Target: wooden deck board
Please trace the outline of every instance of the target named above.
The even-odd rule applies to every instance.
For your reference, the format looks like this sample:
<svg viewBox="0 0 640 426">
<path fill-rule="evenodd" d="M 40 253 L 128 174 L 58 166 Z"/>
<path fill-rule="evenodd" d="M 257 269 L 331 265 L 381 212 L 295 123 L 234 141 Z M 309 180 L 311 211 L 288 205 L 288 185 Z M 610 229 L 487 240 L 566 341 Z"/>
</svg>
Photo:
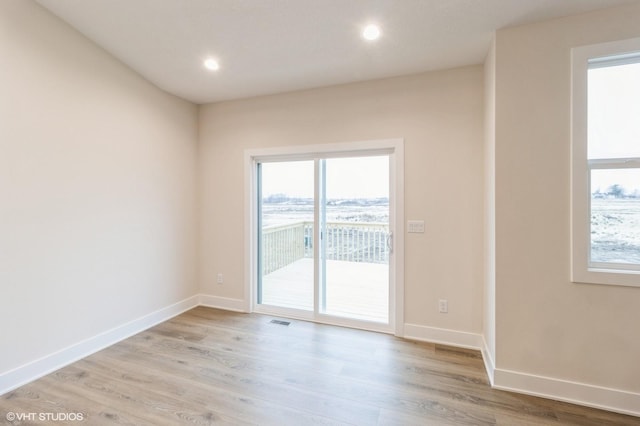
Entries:
<svg viewBox="0 0 640 426">
<path fill-rule="evenodd" d="M 388 319 L 389 305 L 388 266 L 384 264 L 364 263 L 329 260 L 327 264 L 327 309 L 322 313 L 349 318 L 387 323 Z M 263 277 L 263 296 L 262 303 L 282 307 L 313 311 L 313 275 L 314 265 L 312 259 L 304 258 L 271 273 Z"/>
</svg>

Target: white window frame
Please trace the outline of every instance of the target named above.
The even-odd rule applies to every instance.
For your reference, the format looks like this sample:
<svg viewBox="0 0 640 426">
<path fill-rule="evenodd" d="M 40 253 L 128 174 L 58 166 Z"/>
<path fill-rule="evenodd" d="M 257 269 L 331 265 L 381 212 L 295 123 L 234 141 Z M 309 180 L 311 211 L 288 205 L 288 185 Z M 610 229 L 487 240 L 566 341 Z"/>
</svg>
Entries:
<svg viewBox="0 0 640 426">
<path fill-rule="evenodd" d="M 640 287 L 640 265 L 591 262 L 590 258 L 591 248 L 591 184 L 590 179 L 592 170 L 602 169 L 640 168 L 640 158 L 608 159 L 588 160 L 588 110 L 587 106 L 588 94 L 588 67 L 600 61 L 606 65 L 615 63 L 612 57 L 616 57 L 616 62 L 623 63 L 630 56 L 640 55 L 640 38 L 573 48 L 571 53 L 572 83 L 572 103 L 571 118 L 572 122 L 571 203 L 571 282 Z"/>
</svg>

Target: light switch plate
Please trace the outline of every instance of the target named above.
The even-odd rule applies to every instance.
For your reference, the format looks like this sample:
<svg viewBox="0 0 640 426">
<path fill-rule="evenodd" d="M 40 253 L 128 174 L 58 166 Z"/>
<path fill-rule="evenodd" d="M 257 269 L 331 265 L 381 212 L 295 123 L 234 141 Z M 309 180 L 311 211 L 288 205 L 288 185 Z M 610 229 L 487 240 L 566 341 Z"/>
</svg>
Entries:
<svg viewBox="0 0 640 426">
<path fill-rule="evenodd" d="M 409 220 L 408 223 L 408 232 L 411 233 L 424 233 L 425 231 L 424 221 L 422 220 Z"/>
</svg>

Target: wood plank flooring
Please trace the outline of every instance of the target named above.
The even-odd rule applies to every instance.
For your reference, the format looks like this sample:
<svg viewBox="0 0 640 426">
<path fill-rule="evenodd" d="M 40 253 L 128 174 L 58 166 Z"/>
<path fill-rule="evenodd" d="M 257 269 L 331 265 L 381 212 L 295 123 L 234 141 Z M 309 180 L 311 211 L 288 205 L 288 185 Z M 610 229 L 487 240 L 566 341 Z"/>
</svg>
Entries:
<svg viewBox="0 0 640 426">
<path fill-rule="evenodd" d="M 271 323 L 273 317 L 256 314 L 241 314 L 200 307 L 192 310 L 0 397 L 0 422 L 7 424 L 46 424 L 38 418 L 39 413 L 81 413 L 84 421 L 53 422 L 49 424 L 137 425 L 364 425 L 640 425 L 640 418 L 626 416 L 548 400 L 490 389 L 479 352 L 433 344 L 407 341 L 388 335 L 291 320 L 288 326 Z M 5 417 L 9 413 L 37 413 L 31 420 L 10 422 Z"/>
</svg>

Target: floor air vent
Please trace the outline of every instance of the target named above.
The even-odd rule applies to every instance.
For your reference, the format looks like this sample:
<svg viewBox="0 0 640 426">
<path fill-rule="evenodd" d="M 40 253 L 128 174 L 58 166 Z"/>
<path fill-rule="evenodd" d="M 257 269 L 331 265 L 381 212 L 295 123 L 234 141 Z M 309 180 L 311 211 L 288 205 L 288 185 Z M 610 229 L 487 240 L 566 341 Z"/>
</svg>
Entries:
<svg viewBox="0 0 640 426">
<path fill-rule="evenodd" d="M 271 323 L 281 325 L 287 326 L 290 325 L 290 322 L 287 321 L 277 320 L 274 319 L 270 321 Z"/>
</svg>

